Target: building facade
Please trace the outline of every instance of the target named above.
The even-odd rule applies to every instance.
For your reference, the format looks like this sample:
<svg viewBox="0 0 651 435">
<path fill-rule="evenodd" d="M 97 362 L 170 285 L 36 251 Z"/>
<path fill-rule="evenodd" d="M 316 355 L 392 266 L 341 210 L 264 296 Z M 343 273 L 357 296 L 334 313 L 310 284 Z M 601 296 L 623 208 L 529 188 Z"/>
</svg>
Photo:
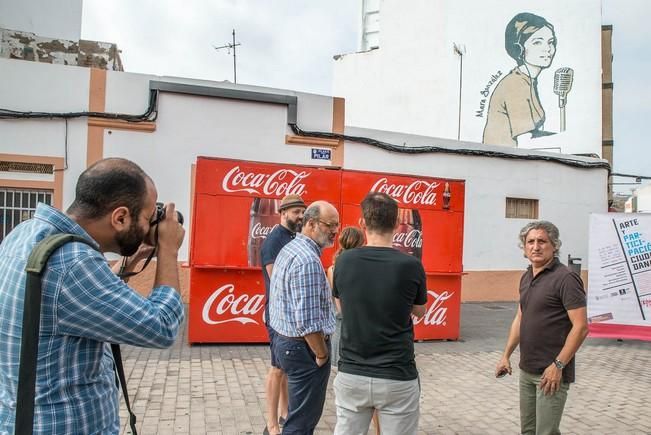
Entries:
<svg viewBox="0 0 651 435">
<path fill-rule="evenodd" d="M 347 124 L 370 128 L 380 128 L 465 141 L 574 154 L 592 154 L 602 156 L 601 0 L 553 1 L 490 0 L 479 2 L 468 0 L 417 0 L 406 3 L 395 0 L 364 0 L 362 11 L 361 52 L 336 56 L 333 93 L 347 100 Z"/>
</svg>

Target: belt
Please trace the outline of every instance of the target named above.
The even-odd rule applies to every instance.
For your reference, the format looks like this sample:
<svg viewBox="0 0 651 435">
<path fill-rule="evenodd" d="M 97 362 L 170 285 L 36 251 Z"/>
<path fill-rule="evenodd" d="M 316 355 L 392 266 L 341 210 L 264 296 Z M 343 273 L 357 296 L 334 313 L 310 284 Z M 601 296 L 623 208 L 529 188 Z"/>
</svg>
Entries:
<svg viewBox="0 0 651 435">
<path fill-rule="evenodd" d="M 294 337 L 288 336 L 281 334 L 276 331 L 276 334 L 286 339 L 300 341 L 306 341 L 304 337 L 302 336 Z M 330 335 L 324 335 L 324 339 L 326 342 L 330 340 Z"/>
</svg>

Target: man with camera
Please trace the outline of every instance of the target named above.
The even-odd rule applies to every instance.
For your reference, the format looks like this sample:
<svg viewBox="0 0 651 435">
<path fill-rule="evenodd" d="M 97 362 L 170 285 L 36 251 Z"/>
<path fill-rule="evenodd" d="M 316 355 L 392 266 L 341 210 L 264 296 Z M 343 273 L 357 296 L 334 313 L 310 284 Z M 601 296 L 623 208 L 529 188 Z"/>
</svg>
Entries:
<svg viewBox="0 0 651 435">
<path fill-rule="evenodd" d="M 184 316 L 183 306 L 179 293 L 177 257 L 185 232 L 179 221 L 180 215 L 171 203 L 162 208 L 156 206 L 157 192 L 152 179 L 136 164 L 125 159 L 111 158 L 99 161 L 85 170 L 78 179 L 75 198 L 65 214 L 44 204 L 39 204 L 34 217 L 15 228 L 0 245 L 0 403 L 0 433 L 14 433 L 18 374 L 25 286 L 25 265 L 33 247 L 47 236 L 59 233 L 72 233 L 88 239 L 93 246 L 78 242 L 68 242 L 51 255 L 43 275 L 42 300 L 34 416 L 34 434 L 70 433 L 120 433 L 119 400 L 109 342 L 155 348 L 166 348 L 173 344 Z M 122 272 L 130 272 L 152 249 L 155 244 L 157 262 L 154 286 L 148 297 L 141 297 L 113 272 L 102 253 L 114 252 L 129 258 L 123 265 Z M 146 239 L 150 247 L 142 247 Z"/>
</svg>

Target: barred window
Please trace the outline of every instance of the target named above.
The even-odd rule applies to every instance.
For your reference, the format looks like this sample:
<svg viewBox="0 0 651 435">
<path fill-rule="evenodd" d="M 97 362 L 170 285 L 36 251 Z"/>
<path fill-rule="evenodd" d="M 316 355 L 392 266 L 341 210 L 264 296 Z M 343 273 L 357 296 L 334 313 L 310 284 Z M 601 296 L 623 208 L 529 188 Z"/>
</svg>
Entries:
<svg viewBox="0 0 651 435">
<path fill-rule="evenodd" d="M 33 217 L 38 201 L 52 206 L 53 198 L 53 191 L 49 190 L 23 189 L 19 189 L 0 187 L 0 241 L 2 241 L 7 234 L 20 223 Z"/>
<path fill-rule="evenodd" d="M 505 216 L 506 218 L 529 219 L 538 219 L 539 213 L 538 199 L 514 198 L 506 197 L 506 207 Z"/>
</svg>

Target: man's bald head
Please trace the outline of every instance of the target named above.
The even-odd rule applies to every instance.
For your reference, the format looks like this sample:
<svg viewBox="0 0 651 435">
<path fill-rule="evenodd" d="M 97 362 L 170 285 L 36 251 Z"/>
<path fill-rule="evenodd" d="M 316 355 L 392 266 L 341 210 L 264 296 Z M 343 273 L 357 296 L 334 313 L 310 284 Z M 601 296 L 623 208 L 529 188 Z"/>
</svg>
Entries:
<svg viewBox="0 0 651 435">
<path fill-rule="evenodd" d="M 66 212 L 71 215 L 86 219 L 98 219 L 111 212 L 118 207 L 125 206 L 133 216 L 139 216 L 147 194 L 148 183 L 154 184 L 147 174 L 134 162 L 121 158 L 107 158 L 94 163 L 81 174 L 77 182 L 75 199 Z"/>
</svg>

